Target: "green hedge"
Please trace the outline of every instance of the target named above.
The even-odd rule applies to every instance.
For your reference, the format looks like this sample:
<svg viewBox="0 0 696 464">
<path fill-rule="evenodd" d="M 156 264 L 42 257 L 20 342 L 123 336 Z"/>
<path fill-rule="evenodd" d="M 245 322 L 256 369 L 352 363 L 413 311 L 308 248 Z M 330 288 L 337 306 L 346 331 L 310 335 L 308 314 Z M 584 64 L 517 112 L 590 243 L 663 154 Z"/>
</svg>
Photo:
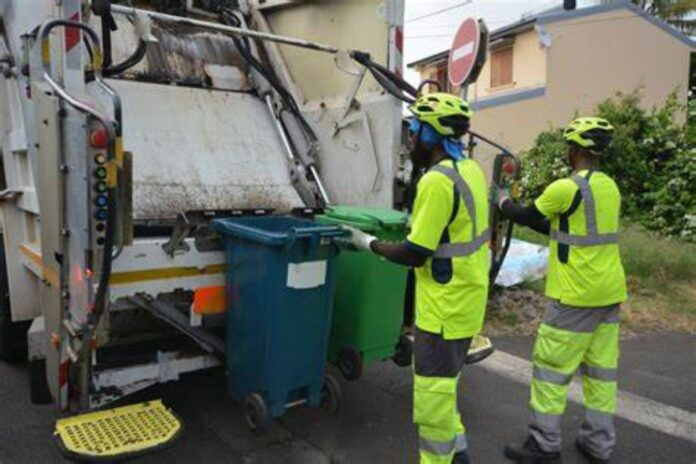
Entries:
<svg viewBox="0 0 696 464">
<path fill-rule="evenodd" d="M 662 107 L 647 110 L 641 107 L 641 92 L 637 90 L 629 94 L 619 94 L 599 104 L 593 114 L 608 119 L 616 128 L 615 137 L 603 157 L 603 171 L 615 179 L 623 195 L 623 215 L 663 234 L 680 236 L 690 241 L 696 241 L 696 105 L 693 101 L 688 110 L 687 124 L 677 123 L 685 108 L 678 103 L 675 95 L 671 95 Z M 537 197 L 550 182 L 569 175 L 570 169 L 566 160 L 566 147 L 562 137 L 562 128 L 552 128 L 538 136 L 533 147 L 523 154 L 522 166 L 521 193 L 523 199 L 528 201 Z"/>
</svg>

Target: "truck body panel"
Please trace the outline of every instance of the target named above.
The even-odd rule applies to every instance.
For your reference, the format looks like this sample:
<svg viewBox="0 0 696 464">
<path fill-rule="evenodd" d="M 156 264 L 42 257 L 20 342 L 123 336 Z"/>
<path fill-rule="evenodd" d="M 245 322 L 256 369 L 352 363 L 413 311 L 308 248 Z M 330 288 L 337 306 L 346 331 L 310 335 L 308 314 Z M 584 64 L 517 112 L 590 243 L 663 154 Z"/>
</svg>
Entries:
<svg viewBox="0 0 696 464">
<path fill-rule="evenodd" d="M 224 251 L 199 233 L 207 226 L 201 212 L 270 209 L 281 212 L 308 205 L 307 189 L 320 200 L 320 179 L 334 204 L 392 206 L 401 127 L 401 103 L 384 93 L 374 80 L 342 52 L 336 55 L 251 40 L 251 51 L 295 97 L 300 113 L 316 136 L 316 142 L 306 139 L 298 122 L 266 80 L 242 58 L 229 34 L 195 26 L 152 19 L 145 35 L 140 22 L 147 12 L 131 17 L 115 13 L 118 29 L 111 34 L 113 63 L 126 61 L 148 33 L 147 53 L 137 65 L 107 81 L 122 101 L 123 118 L 118 135 L 118 172 L 131 188 L 120 187 L 129 197 L 118 199 L 119 211 L 106 314 L 100 318 L 93 340 L 82 339 L 89 333 L 102 266 L 103 236 L 95 197 L 97 160 L 108 151 L 89 142 L 99 120 L 77 110 L 46 83 L 41 66 L 49 59 L 49 73 L 67 93 L 117 122 L 117 98 L 86 77 L 91 54 L 83 44 L 87 32 L 57 26 L 45 47 L 36 35 L 43 23 L 58 18 L 81 22 L 99 32 L 100 22 L 81 0 L 0 0 L 3 33 L 0 81 L 0 146 L 3 164 L 2 231 L 7 253 L 12 320 L 21 321 L 43 317 L 43 338 L 34 331 L 30 340 L 40 340 L 30 351 L 32 358 L 45 357 L 48 386 L 59 409 L 75 411 L 103 405 L 159 381 L 174 380 L 178 374 L 218 364 L 209 354 L 181 355 L 181 347 L 139 352 L 145 340 L 170 340 L 173 333 L 132 299 L 165 301 L 191 317 L 191 326 L 209 327 L 215 320 L 192 313 L 190 299 L 197 289 L 224 286 Z M 277 2 L 269 9 L 251 2 L 240 19 L 252 29 L 325 42 L 345 50 L 361 48 L 392 67 L 399 64 L 397 37 L 403 14 L 403 0 L 355 2 Z M 133 362 L 113 366 L 104 353 L 129 347 Z M 132 154 L 132 174 L 124 168 L 125 151 Z M 214 15 L 196 16 L 214 22 Z"/>
</svg>

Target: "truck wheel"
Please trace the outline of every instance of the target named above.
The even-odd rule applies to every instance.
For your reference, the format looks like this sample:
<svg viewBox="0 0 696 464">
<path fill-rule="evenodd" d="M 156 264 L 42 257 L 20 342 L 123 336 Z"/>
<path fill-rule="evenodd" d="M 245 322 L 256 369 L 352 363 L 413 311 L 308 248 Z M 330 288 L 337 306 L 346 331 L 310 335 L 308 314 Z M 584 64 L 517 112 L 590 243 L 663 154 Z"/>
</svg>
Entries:
<svg viewBox="0 0 696 464">
<path fill-rule="evenodd" d="M 259 393 L 252 394 L 245 400 L 244 407 L 245 418 L 248 426 L 254 433 L 260 434 L 264 432 L 270 424 L 270 419 L 266 402 Z"/>
<path fill-rule="evenodd" d="M 338 356 L 337 362 L 337 366 L 344 378 L 351 381 L 360 378 L 362 374 L 363 362 L 361 353 L 354 347 L 346 347 L 341 350 Z"/>
<path fill-rule="evenodd" d="M 400 367 L 405 367 L 410 366 L 412 362 L 413 350 L 413 344 L 411 340 L 405 335 L 401 335 L 398 342 L 396 347 L 396 351 L 392 359 L 395 364 Z"/>
<path fill-rule="evenodd" d="M 30 387 L 30 400 L 32 404 L 40 405 L 49 404 L 53 402 L 49 389 L 46 376 L 46 363 L 45 359 L 37 359 L 35 360 L 30 360 L 28 364 Z"/>
<path fill-rule="evenodd" d="M 27 334 L 31 321 L 12 322 L 11 315 L 9 289 L 3 236 L 0 233 L 0 359 L 11 362 L 16 362 L 25 360 L 27 355 Z"/>
<path fill-rule="evenodd" d="M 340 409 L 342 402 L 342 394 L 340 386 L 337 380 L 333 377 L 326 374 L 324 386 L 322 390 L 321 408 L 333 414 L 337 413 Z"/>
</svg>

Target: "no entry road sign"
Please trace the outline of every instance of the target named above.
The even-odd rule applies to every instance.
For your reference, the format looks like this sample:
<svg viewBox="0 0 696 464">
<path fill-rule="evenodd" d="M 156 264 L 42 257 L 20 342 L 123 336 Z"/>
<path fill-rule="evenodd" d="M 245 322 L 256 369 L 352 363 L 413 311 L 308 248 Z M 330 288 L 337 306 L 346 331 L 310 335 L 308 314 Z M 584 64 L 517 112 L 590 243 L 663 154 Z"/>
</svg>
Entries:
<svg viewBox="0 0 696 464">
<path fill-rule="evenodd" d="M 480 45 L 481 33 L 479 22 L 473 18 L 468 18 L 462 24 L 455 35 L 449 56 L 448 67 L 448 73 L 451 84 L 455 86 L 462 85 L 470 75 L 475 66 Z"/>
</svg>

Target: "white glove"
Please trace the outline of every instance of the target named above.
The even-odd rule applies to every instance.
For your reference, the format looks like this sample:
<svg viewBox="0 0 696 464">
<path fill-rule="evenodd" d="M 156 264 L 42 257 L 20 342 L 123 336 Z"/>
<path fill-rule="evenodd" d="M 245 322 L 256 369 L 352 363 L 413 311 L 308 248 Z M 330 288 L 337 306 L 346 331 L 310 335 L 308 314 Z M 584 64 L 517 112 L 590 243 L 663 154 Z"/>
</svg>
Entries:
<svg viewBox="0 0 696 464">
<path fill-rule="evenodd" d="M 358 250 L 372 252 L 371 247 L 370 248 L 371 243 L 377 240 L 377 238 L 371 235 L 352 227 L 348 226 L 342 226 L 343 229 L 349 231 L 351 235 L 347 238 L 349 245 Z"/>
</svg>

